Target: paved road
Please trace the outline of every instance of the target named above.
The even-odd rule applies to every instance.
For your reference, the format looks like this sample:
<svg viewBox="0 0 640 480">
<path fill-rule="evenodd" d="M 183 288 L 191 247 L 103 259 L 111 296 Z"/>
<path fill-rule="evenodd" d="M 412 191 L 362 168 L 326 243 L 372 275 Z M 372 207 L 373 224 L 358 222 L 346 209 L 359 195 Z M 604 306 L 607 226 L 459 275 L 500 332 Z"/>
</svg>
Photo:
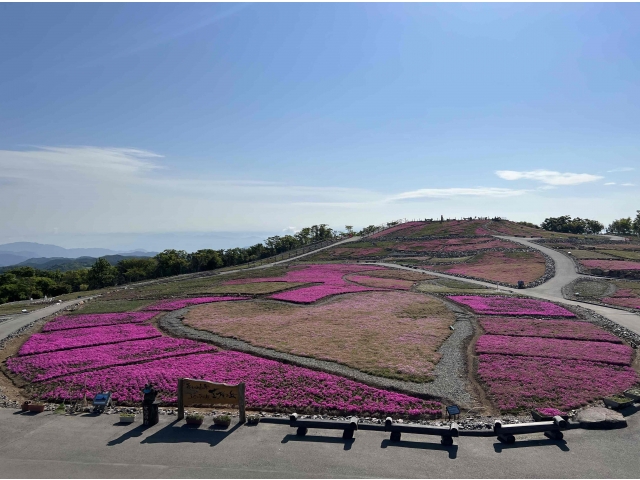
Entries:
<svg viewBox="0 0 640 480">
<path fill-rule="evenodd" d="M 531 241 L 516 237 L 499 236 L 498 238 L 504 239 L 519 243 L 527 247 L 538 250 L 551 257 L 555 264 L 555 275 L 553 278 L 539 286 L 532 288 L 526 290 L 529 292 L 534 292 L 552 296 L 558 298 L 563 298 L 562 291 L 562 287 L 583 276 L 576 272 L 575 265 L 573 261 L 562 253 Z"/>
<path fill-rule="evenodd" d="M 200 429 L 192 429 L 168 416 L 161 416 L 160 424 L 144 430 L 139 421 L 132 425 L 120 425 L 116 416 L 82 417 L 60 416 L 46 412 L 36 415 L 14 413 L 16 410 L 0 409 L 0 478 L 284 478 L 367 477 L 412 478 L 612 478 L 637 477 L 640 465 L 637 447 L 640 437 L 640 415 L 629 416 L 629 428 L 623 431 L 598 431 L 572 430 L 566 433 L 564 441 L 552 441 L 539 434 L 523 436 L 515 445 L 504 446 L 494 438 L 460 437 L 452 447 L 441 447 L 438 438 L 404 434 L 402 442 L 391 444 L 384 432 L 358 431 L 355 440 L 344 442 L 336 431 L 311 430 L 306 438 L 295 437 L 293 429 L 284 425 L 260 424 L 254 427 L 240 426 L 227 432 L 209 430 L 211 416 Z"/>
<path fill-rule="evenodd" d="M 93 296 L 89 297 L 85 297 L 60 303 L 56 303 L 51 305 L 26 314 L 17 314 L 12 318 L 0 323 L 0 340 L 1 340 L 23 327 L 29 324 L 53 314 L 67 307 L 75 305 L 83 301 L 93 298 Z"/>
</svg>

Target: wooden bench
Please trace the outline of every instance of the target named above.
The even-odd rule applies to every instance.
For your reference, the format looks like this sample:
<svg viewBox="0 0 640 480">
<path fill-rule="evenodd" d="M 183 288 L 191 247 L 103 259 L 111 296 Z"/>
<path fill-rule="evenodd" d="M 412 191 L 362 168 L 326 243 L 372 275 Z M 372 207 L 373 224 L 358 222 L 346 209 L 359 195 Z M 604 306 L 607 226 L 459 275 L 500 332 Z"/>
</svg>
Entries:
<svg viewBox="0 0 640 480">
<path fill-rule="evenodd" d="M 390 432 L 390 441 L 400 441 L 402 433 L 408 433 L 424 435 L 433 435 L 441 437 L 441 444 L 448 446 L 453 445 L 453 437 L 459 437 L 459 428 L 457 423 L 453 423 L 449 426 L 437 427 L 438 426 L 416 425 L 409 425 L 394 423 L 392 419 L 389 416 L 385 421 L 385 431 Z"/>
<path fill-rule="evenodd" d="M 503 425 L 501 421 L 497 420 L 494 424 L 494 432 L 499 440 L 503 443 L 511 444 L 515 442 L 515 435 L 534 433 L 542 433 L 550 439 L 559 440 L 563 439 L 563 435 L 562 431 L 568 428 L 567 421 L 559 416 L 555 416 L 552 421 L 548 421 L 527 423 Z"/>
<path fill-rule="evenodd" d="M 354 437 L 354 433 L 358 430 L 358 417 L 351 417 L 348 421 L 326 420 L 302 419 L 299 418 L 298 414 L 295 413 L 290 415 L 289 419 L 290 427 L 297 428 L 296 435 L 299 436 L 305 436 L 308 432 L 308 428 L 328 429 L 343 430 L 342 439 L 351 439 Z"/>
</svg>

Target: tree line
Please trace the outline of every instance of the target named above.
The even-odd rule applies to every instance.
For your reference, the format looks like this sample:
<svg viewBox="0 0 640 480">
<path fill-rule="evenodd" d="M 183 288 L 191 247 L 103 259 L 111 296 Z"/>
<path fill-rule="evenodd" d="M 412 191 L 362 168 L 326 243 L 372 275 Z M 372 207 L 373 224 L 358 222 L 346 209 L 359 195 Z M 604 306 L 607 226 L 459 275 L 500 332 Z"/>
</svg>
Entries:
<svg viewBox="0 0 640 480">
<path fill-rule="evenodd" d="M 555 232 L 581 234 L 598 234 L 605 229 L 604 225 L 597 220 L 583 219 L 577 217 L 573 218 L 568 215 L 563 216 L 546 218 L 540 225 L 542 229 Z M 631 217 L 616 219 L 607 226 L 606 232 L 610 234 L 626 235 L 630 235 L 634 234 L 640 236 L 640 210 L 638 210 L 635 218 L 633 220 Z"/>
<path fill-rule="evenodd" d="M 168 249 L 153 257 L 123 259 L 113 266 L 104 258 L 100 258 L 88 269 L 82 269 L 63 272 L 42 270 L 31 267 L 18 267 L 7 271 L 0 276 L 0 303 L 56 296 L 69 293 L 95 289 L 162 277 L 212 270 L 220 268 L 239 265 L 266 258 L 312 244 L 353 234 L 353 226 L 347 226 L 345 233 L 332 230 L 326 223 L 303 228 L 295 234 L 269 237 L 265 241 L 246 248 L 217 249 L 202 249 L 192 253 L 182 250 Z M 376 230 L 372 225 L 362 230 Z"/>
</svg>

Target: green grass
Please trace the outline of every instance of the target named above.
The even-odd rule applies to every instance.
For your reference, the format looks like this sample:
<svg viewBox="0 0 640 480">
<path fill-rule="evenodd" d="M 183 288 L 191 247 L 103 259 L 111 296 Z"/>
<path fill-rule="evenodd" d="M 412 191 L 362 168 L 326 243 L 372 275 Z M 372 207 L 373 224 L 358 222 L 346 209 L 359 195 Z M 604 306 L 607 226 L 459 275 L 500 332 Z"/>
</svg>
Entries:
<svg viewBox="0 0 640 480">
<path fill-rule="evenodd" d="M 28 304 L 12 305 L 8 304 L 0 305 L 0 315 L 9 315 L 21 313 L 22 309 L 26 309 L 30 312 L 55 304 L 53 302 L 52 303 L 38 304 L 26 305 Z"/>
<path fill-rule="evenodd" d="M 84 314 L 107 313 L 112 313 L 125 312 L 140 309 L 155 302 L 152 300 L 97 300 L 93 301 L 90 301 L 71 313 L 74 314 Z"/>
<path fill-rule="evenodd" d="M 615 257 L 627 259 L 632 260 L 640 260 L 640 252 L 636 251 L 613 250 L 604 250 L 603 253 L 606 253 Z M 613 258 L 612 256 L 608 258 Z"/>
</svg>

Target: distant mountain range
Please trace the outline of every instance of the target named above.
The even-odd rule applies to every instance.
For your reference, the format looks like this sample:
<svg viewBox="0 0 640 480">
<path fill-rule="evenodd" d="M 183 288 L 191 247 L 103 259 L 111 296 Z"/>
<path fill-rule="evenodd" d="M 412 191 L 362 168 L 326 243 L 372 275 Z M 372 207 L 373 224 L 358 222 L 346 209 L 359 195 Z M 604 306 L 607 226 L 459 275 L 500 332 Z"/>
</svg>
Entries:
<svg viewBox="0 0 640 480">
<path fill-rule="evenodd" d="M 15 242 L 0 245 L 0 267 L 11 266 L 29 266 L 46 270 L 56 270 L 55 265 L 59 265 L 63 271 L 74 269 L 67 266 L 72 264 L 69 259 L 80 265 L 76 268 L 83 268 L 88 261 L 90 267 L 95 261 L 97 257 L 121 257 L 112 262 L 112 258 L 106 258 L 112 264 L 126 257 L 152 257 L 158 252 L 148 252 L 144 250 L 139 250 L 124 252 L 101 248 L 76 248 L 68 249 L 54 245 L 43 244 L 28 242 Z"/>
</svg>

